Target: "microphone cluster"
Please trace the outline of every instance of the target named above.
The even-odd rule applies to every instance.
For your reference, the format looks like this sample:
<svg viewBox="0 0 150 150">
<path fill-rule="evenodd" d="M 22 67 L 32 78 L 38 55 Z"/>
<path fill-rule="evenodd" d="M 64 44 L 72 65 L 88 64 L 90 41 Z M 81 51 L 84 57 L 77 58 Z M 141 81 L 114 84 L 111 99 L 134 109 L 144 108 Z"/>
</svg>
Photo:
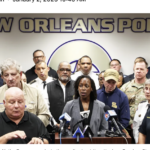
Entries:
<svg viewBox="0 0 150 150">
<path fill-rule="evenodd" d="M 60 128 L 60 133 L 64 136 L 71 136 L 71 134 L 73 138 L 77 138 L 77 143 L 79 143 L 79 139 L 85 137 L 89 137 L 91 140 L 92 143 L 92 138 L 94 135 L 89 125 L 85 125 L 83 131 L 81 130 L 79 126 L 78 126 L 75 131 L 75 126 L 76 126 L 80 123 L 81 123 L 86 119 L 88 118 L 90 111 L 82 111 L 84 112 L 80 112 L 80 114 L 83 119 L 77 122 L 73 127 L 73 136 L 72 133 L 68 130 L 69 124 L 70 126 L 71 117 L 66 113 L 65 113 L 59 117 L 60 123 L 61 121 Z M 106 136 L 113 137 L 120 136 L 124 137 L 127 135 L 121 131 L 119 127 L 120 126 L 121 128 L 125 129 L 122 124 L 118 121 L 116 121 L 117 119 L 117 115 L 115 111 L 110 109 L 110 107 L 106 105 L 104 108 L 105 114 L 104 113 L 104 117 L 111 125 L 111 132 L 110 130 L 106 130 L 102 132 L 100 131 L 98 131 L 98 135 L 100 134 L 104 134 Z M 119 126 L 118 125 L 119 123 Z"/>
<path fill-rule="evenodd" d="M 124 130 L 123 124 L 122 126 L 121 123 L 120 124 L 118 120 L 116 123 L 117 117 L 117 115 L 115 111 L 110 109 L 110 107 L 106 105 L 104 108 L 105 113 L 104 116 L 104 117 L 106 120 L 107 121 L 111 124 L 111 131 L 107 130 L 105 134 L 105 136 L 115 137 L 116 136 L 126 136 L 126 134 L 122 132 L 121 131 L 118 125 L 119 124 Z M 115 129 L 114 127 L 115 125 Z M 117 123 L 118 121 L 118 124 Z"/>
</svg>

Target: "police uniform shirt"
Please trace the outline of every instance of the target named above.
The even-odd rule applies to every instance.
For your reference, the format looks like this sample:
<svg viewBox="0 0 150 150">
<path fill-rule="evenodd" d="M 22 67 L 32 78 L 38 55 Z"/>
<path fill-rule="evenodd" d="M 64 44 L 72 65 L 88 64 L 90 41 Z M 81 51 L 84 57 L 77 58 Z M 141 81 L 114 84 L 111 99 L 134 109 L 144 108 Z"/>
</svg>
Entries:
<svg viewBox="0 0 150 150">
<path fill-rule="evenodd" d="M 18 130 L 23 131 L 24 131 L 27 137 L 24 139 L 18 138 L 10 140 L 9 140 L 7 144 L 26 144 L 34 137 L 40 137 L 46 139 L 50 142 L 50 137 L 48 132 L 41 120 L 35 115 L 29 112 L 25 111 L 24 114 L 24 115 L 20 122 L 17 124 L 9 119 L 6 114 L 4 110 L 1 114 L 0 112 L 0 136 L 2 136 L 8 133 L 13 132 Z"/>
<path fill-rule="evenodd" d="M 46 80 L 46 85 L 44 89 L 43 86 L 44 86 L 43 79 L 42 81 L 39 77 L 32 81 L 30 83 L 31 86 L 37 88 L 41 93 L 43 97 L 45 102 L 48 109 L 49 111 L 50 109 L 50 103 L 48 97 L 47 88 L 47 84 L 55 80 L 54 79 L 54 78 L 48 76 L 48 78 Z M 58 124 L 57 123 L 53 117 L 50 111 L 50 115 L 53 119 L 54 125 Z"/>
<path fill-rule="evenodd" d="M 144 101 L 140 103 L 139 102 L 138 108 L 135 114 L 133 122 L 133 134 L 136 144 L 138 141 L 139 131 L 138 131 L 140 126 L 142 123 L 144 117 L 147 111 L 148 107 L 148 101 L 146 101 L 148 100 Z"/>
<path fill-rule="evenodd" d="M 43 79 L 42 81 L 39 77 L 32 81 L 30 83 L 31 86 L 36 88 L 41 92 L 46 104 L 48 109 L 49 109 L 50 105 L 48 98 L 47 89 L 47 84 L 55 80 L 54 79 L 54 78 L 48 76 L 46 80 L 46 85 L 44 89 L 43 86 L 44 86 Z"/>
<path fill-rule="evenodd" d="M 99 85 L 98 76 L 94 73 L 91 71 L 90 72 L 88 75 L 89 76 L 93 79 L 97 90 L 99 89 Z M 79 76 L 84 75 L 82 72 L 83 71 L 79 71 L 75 73 L 76 74 L 71 75 L 71 79 L 75 81 Z"/>
<path fill-rule="evenodd" d="M 139 132 L 145 135 L 146 137 L 145 143 L 148 144 L 150 144 L 150 109 L 149 109 L 145 116 L 143 121 L 139 129 Z"/>
</svg>

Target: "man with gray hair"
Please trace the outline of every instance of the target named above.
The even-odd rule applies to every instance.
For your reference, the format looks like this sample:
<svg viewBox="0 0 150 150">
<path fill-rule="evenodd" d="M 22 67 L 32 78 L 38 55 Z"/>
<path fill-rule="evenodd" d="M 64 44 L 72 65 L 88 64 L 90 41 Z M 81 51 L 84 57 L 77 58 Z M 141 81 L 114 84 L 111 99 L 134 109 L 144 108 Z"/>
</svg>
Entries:
<svg viewBox="0 0 150 150">
<path fill-rule="evenodd" d="M 73 99 L 74 91 L 74 81 L 70 79 L 71 73 L 71 67 L 69 63 L 67 62 L 61 62 L 58 67 L 57 73 L 58 75 L 58 79 L 47 84 L 48 94 L 50 105 L 50 111 L 52 114 L 52 115 L 58 124 L 59 122 L 59 117 L 62 113 L 63 109 L 65 105 L 68 101 Z"/>
<path fill-rule="evenodd" d="M 28 85 L 22 81 L 21 80 L 22 73 L 21 70 L 21 66 L 14 60 L 10 59 L 6 59 L 0 67 L 2 75 L 3 80 L 7 83 L 1 87 L 0 88 L 0 112 L 4 111 L 5 108 L 3 104 L 4 94 L 7 89 L 11 87 L 17 87 L 21 89 L 24 93 L 24 95 L 26 102 L 26 106 L 25 110 L 30 112 L 36 115 L 41 119 L 45 126 L 47 126 L 49 123 L 50 115 L 43 98 L 40 92 L 35 88 Z"/>
</svg>

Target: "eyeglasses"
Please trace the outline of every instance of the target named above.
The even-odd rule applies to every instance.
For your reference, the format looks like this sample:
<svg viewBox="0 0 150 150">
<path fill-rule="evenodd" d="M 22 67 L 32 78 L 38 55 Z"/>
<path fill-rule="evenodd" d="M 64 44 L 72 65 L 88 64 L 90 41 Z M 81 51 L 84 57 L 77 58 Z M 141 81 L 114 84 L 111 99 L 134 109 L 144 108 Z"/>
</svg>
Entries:
<svg viewBox="0 0 150 150">
<path fill-rule="evenodd" d="M 58 69 L 62 72 L 66 71 L 67 72 L 72 72 L 70 71 L 72 70 L 68 69 L 60 68 L 62 69 Z"/>
<path fill-rule="evenodd" d="M 34 58 L 34 59 L 43 58 L 45 56 L 37 56 L 35 57 Z"/>
<path fill-rule="evenodd" d="M 103 79 L 102 78 L 98 78 L 98 80 L 102 81 Z"/>
<path fill-rule="evenodd" d="M 111 67 L 115 66 L 119 66 L 121 64 L 114 64 L 110 65 Z"/>
</svg>

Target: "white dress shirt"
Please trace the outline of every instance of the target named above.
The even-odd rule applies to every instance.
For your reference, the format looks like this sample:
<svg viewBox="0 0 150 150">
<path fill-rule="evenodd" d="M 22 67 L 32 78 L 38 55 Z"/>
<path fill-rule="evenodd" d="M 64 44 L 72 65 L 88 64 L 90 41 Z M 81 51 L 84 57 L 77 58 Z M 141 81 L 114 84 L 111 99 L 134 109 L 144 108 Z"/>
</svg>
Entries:
<svg viewBox="0 0 150 150">
<path fill-rule="evenodd" d="M 64 97 L 64 101 L 65 103 L 65 99 L 66 93 L 65 95 L 66 91 L 66 86 L 63 84 L 62 83 L 59 79 L 58 80 L 63 91 Z"/>
<path fill-rule="evenodd" d="M 140 125 L 141 125 L 143 120 L 148 108 L 148 101 L 144 101 L 144 102 L 139 103 L 138 108 L 135 114 L 133 122 L 133 135 L 136 143 L 138 143 L 139 130 L 138 132 Z"/>
<path fill-rule="evenodd" d="M 88 75 L 89 76 L 93 79 L 95 83 L 96 89 L 97 91 L 99 89 L 99 85 L 98 76 L 96 74 L 91 71 L 90 72 Z M 84 75 L 82 72 L 83 71 L 79 71 L 75 73 L 76 74 L 71 75 L 71 79 L 75 81 L 79 76 Z"/>
<path fill-rule="evenodd" d="M 50 110 L 50 106 L 47 90 L 47 84 L 55 80 L 53 78 L 48 76 L 48 78 L 46 80 L 46 85 L 44 90 L 43 85 L 44 87 L 43 79 L 42 81 L 39 77 L 34 80 L 36 81 L 30 84 L 31 86 L 36 88 L 41 92 L 46 104 L 47 107 L 49 111 Z M 53 117 L 54 125 L 56 125 L 57 123 Z M 52 117 L 51 111 L 50 114 Z"/>
</svg>

